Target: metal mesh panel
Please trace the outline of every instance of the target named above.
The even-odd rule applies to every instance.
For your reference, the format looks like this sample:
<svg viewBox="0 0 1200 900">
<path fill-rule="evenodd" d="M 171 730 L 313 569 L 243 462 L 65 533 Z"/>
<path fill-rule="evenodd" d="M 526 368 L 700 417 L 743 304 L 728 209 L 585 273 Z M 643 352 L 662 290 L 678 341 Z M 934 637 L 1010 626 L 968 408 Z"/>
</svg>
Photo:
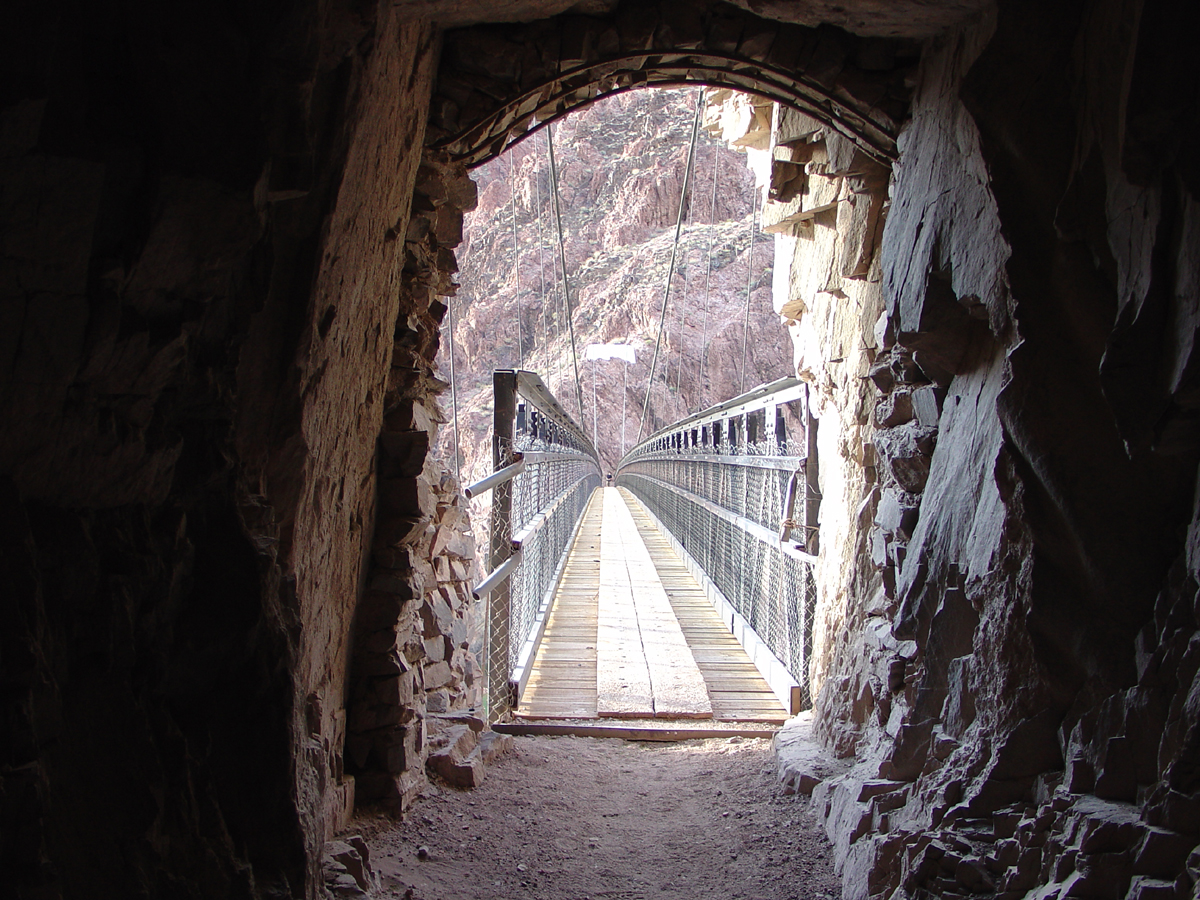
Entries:
<svg viewBox="0 0 1200 900">
<path fill-rule="evenodd" d="M 487 593 L 487 631 L 485 637 L 485 694 L 484 701 L 488 721 L 494 721 L 510 708 L 509 687 L 509 650 L 512 632 L 510 620 L 513 578 Z M 491 560 L 503 558 L 511 546 L 511 523 L 502 510 L 504 506 L 512 503 L 513 483 L 509 481 L 494 488 L 489 544 Z"/>
<path fill-rule="evenodd" d="M 805 414 L 808 433 L 798 429 L 795 437 L 775 432 L 784 405 L 803 396 L 793 381 L 775 393 L 760 389 L 751 402 L 730 401 L 731 410 L 694 417 L 661 432 L 634 448 L 621 463 L 615 481 L 631 490 L 670 532 L 800 684 L 804 706 L 810 705 L 808 670 L 816 596 L 809 549 L 815 546 L 815 505 L 805 502 L 820 498 L 807 480 L 815 423 Z M 745 416 L 757 413 L 764 432 L 757 444 L 744 444 Z M 798 539 L 781 540 L 781 526 L 790 517 Z M 731 431 L 738 439 L 736 446 L 727 439 Z M 697 433 L 706 435 L 702 442 L 690 437 Z"/>
<path fill-rule="evenodd" d="M 494 454 L 496 472 L 517 470 L 494 487 L 489 544 L 491 574 L 477 590 L 478 596 L 488 595 L 488 630 L 485 656 L 488 716 L 494 722 L 510 710 L 514 701 L 512 676 L 554 589 L 576 525 L 601 478 L 599 462 L 590 443 L 533 372 L 497 372 L 496 379 Z M 507 577 L 497 576 L 509 567 Z"/>
<path fill-rule="evenodd" d="M 549 590 L 554 587 L 555 577 L 560 562 L 569 549 L 568 544 L 576 524 L 582 516 L 592 491 L 598 486 L 598 476 L 582 476 L 568 487 L 561 502 L 557 503 L 534 539 L 524 544 L 521 562 L 515 571 L 511 581 L 510 638 L 506 663 L 506 673 L 510 673 L 515 669 L 521 649 L 530 636 L 536 623 L 538 614 Z"/>
</svg>

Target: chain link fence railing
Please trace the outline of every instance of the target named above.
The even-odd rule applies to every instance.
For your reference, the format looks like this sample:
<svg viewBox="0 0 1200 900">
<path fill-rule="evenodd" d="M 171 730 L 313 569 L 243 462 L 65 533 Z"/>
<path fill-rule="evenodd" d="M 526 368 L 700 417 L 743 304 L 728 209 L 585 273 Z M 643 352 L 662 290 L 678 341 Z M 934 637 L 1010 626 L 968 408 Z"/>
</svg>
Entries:
<svg viewBox="0 0 1200 900">
<path fill-rule="evenodd" d="M 663 429 L 632 449 L 619 464 L 615 482 L 635 494 L 719 593 L 769 649 L 798 686 L 799 697 L 792 697 L 793 712 L 811 705 L 808 674 L 816 597 L 812 569 L 819 547 L 818 515 L 820 500 L 816 447 L 816 423 L 810 413 L 806 386 L 795 378 L 773 382 Z"/>
<path fill-rule="evenodd" d="M 575 424 L 536 374 L 525 371 L 502 370 L 494 373 L 493 474 L 466 489 L 467 498 L 492 490 L 489 545 L 489 574 L 474 590 L 476 599 L 488 598 L 487 625 L 484 657 L 487 719 L 494 723 L 516 706 L 576 529 L 592 493 L 602 480 L 596 451 L 580 427 Z"/>
</svg>

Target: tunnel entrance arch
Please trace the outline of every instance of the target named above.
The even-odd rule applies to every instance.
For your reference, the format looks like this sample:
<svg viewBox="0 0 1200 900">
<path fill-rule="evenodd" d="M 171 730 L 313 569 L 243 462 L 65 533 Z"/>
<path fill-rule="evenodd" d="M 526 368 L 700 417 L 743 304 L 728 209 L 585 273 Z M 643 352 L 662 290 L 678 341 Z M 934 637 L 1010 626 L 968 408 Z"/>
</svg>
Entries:
<svg viewBox="0 0 1200 900">
<path fill-rule="evenodd" d="M 844 134 L 867 154 L 885 165 L 897 159 L 896 137 L 907 108 L 911 72 L 916 60 L 917 45 L 901 39 L 859 37 L 830 26 L 810 27 L 770 21 L 724 3 L 678 4 L 665 1 L 646 6 L 625 4 L 603 17 L 566 14 L 528 24 L 478 26 L 446 32 L 427 131 L 427 146 L 468 167 L 479 166 L 549 123 L 602 97 L 642 87 L 715 86 L 755 94 L 803 112 Z"/>
</svg>

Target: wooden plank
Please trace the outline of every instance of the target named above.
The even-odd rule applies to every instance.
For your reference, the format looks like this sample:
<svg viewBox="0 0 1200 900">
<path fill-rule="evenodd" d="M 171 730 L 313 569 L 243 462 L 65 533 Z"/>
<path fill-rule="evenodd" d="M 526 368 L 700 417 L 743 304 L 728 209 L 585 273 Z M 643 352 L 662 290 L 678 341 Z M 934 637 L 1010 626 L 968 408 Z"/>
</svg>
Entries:
<svg viewBox="0 0 1200 900">
<path fill-rule="evenodd" d="M 600 534 L 600 576 L 597 609 L 597 713 L 601 716 L 631 716 L 644 717 L 653 715 L 653 696 L 648 666 L 638 627 L 636 608 L 627 565 L 626 534 L 616 517 L 617 507 L 612 489 L 602 489 L 605 527 Z"/>
<path fill-rule="evenodd" d="M 744 650 L 708 601 L 707 597 L 670 546 L 669 541 L 661 535 L 637 500 L 626 489 L 621 489 L 640 535 L 652 557 L 680 626 L 692 650 L 692 656 L 704 677 L 710 693 L 715 717 L 724 720 L 786 722 L 787 713 Z"/>
<path fill-rule="evenodd" d="M 553 728 L 574 728 L 556 719 L 592 719 L 597 723 L 589 727 L 639 732 L 644 726 L 598 725 L 597 668 L 599 659 L 612 650 L 615 642 L 638 640 L 645 658 L 645 639 L 653 644 L 669 634 L 681 636 L 687 660 L 703 679 L 710 715 L 727 722 L 779 724 L 788 718 L 785 711 L 694 580 L 636 502 L 625 495 L 619 505 L 629 518 L 621 544 L 629 543 L 640 560 L 631 567 L 625 553 L 625 573 L 613 577 L 637 599 L 654 590 L 666 601 L 657 607 L 633 604 L 636 632 L 628 620 L 602 638 L 598 624 L 603 543 L 613 520 L 603 509 L 604 488 L 593 494 L 569 559 L 546 626 L 545 636 L 516 719 L 525 724 L 533 720 Z M 669 682 L 670 668 L 650 678 L 651 708 L 607 711 L 628 717 L 647 718 L 659 710 L 656 688 Z M 694 729 L 706 736 L 718 736 L 712 729 Z M 676 709 L 670 713 L 679 717 L 687 712 Z M 645 669 L 651 675 L 649 657 Z M 582 733 L 575 731 L 537 733 Z"/>
<path fill-rule="evenodd" d="M 515 713 L 515 717 L 556 718 L 593 718 L 596 713 L 596 606 L 599 584 L 598 553 L 603 514 L 600 491 L 595 491 L 591 497 L 566 565 L 548 617 L 544 636 L 519 708 Z"/>
<path fill-rule="evenodd" d="M 598 711 L 601 715 L 683 717 L 708 718 L 713 713 L 705 684 L 674 613 L 658 571 L 620 491 L 606 487 L 604 521 L 601 546 L 601 580 L 598 661 Z"/>
</svg>

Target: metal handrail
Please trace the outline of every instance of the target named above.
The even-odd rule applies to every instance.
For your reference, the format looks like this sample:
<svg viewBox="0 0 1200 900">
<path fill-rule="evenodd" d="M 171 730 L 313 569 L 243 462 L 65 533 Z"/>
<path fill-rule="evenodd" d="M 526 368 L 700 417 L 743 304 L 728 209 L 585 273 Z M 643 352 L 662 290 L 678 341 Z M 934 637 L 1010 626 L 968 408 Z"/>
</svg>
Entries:
<svg viewBox="0 0 1200 900">
<path fill-rule="evenodd" d="M 466 487 L 463 492 L 466 499 L 475 499 L 487 491 L 514 478 L 525 470 L 525 461 L 522 454 L 515 454 L 520 457 L 517 461 Z"/>
<path fill-rule="evenodd" d="M 758 386 L 730 399 L 714 405 L 671 424 L 650 435 L 627 453 L 621 462 L 638 454 L 640 449 L 652 444 L 666 435 L 705 425 L 717 420 L 745 414 L 772 405 L 789 402 L 806 396 L 806 387 L 803 381 L 795 377 L 785 377 Z"/>
<path fill-rule="evenodd" d="M 519 701 L 519 687 L 524 681 L 519 667 L 528 656 L 528 644 L 539 635 L 575 530 L 592 491 L 600 482 L 600 461 L 593 445 L 535 372 L 502 369 L 494 373 L 493 456 L 494 473 L 470 486 L 470 496 L 492 490 L 489 549 L 489 573 L 472 591 L 477 599 L 488 598 L 486 665 L 488 720 L 495 721 Z"/>
<path fill-rule="evenodd" d="M 748 625 L 794 681 L 800 704 L 810 703 L 808 669 L 812 656 L 812 620 L 816 598 L 812 569 L 819 559 L 819 471 L 816 448 L 816 422 L 809 407 L 808 387 L 797 378 L 785 378 L 760 386 L 657 431 L 630 450 L 616 467 L 615 482 L 634 493 L 671 538 L 681 556 L 709 591 L 714 603 Z"/>
<path fill-rule="evenodd" d="M 472 591 L 475 600 L 481 600 L 493 590 L 508 580 L 520 562 L 522 555 L 519 547 L 512 555 L 480 582 Z"/>
</svg>

